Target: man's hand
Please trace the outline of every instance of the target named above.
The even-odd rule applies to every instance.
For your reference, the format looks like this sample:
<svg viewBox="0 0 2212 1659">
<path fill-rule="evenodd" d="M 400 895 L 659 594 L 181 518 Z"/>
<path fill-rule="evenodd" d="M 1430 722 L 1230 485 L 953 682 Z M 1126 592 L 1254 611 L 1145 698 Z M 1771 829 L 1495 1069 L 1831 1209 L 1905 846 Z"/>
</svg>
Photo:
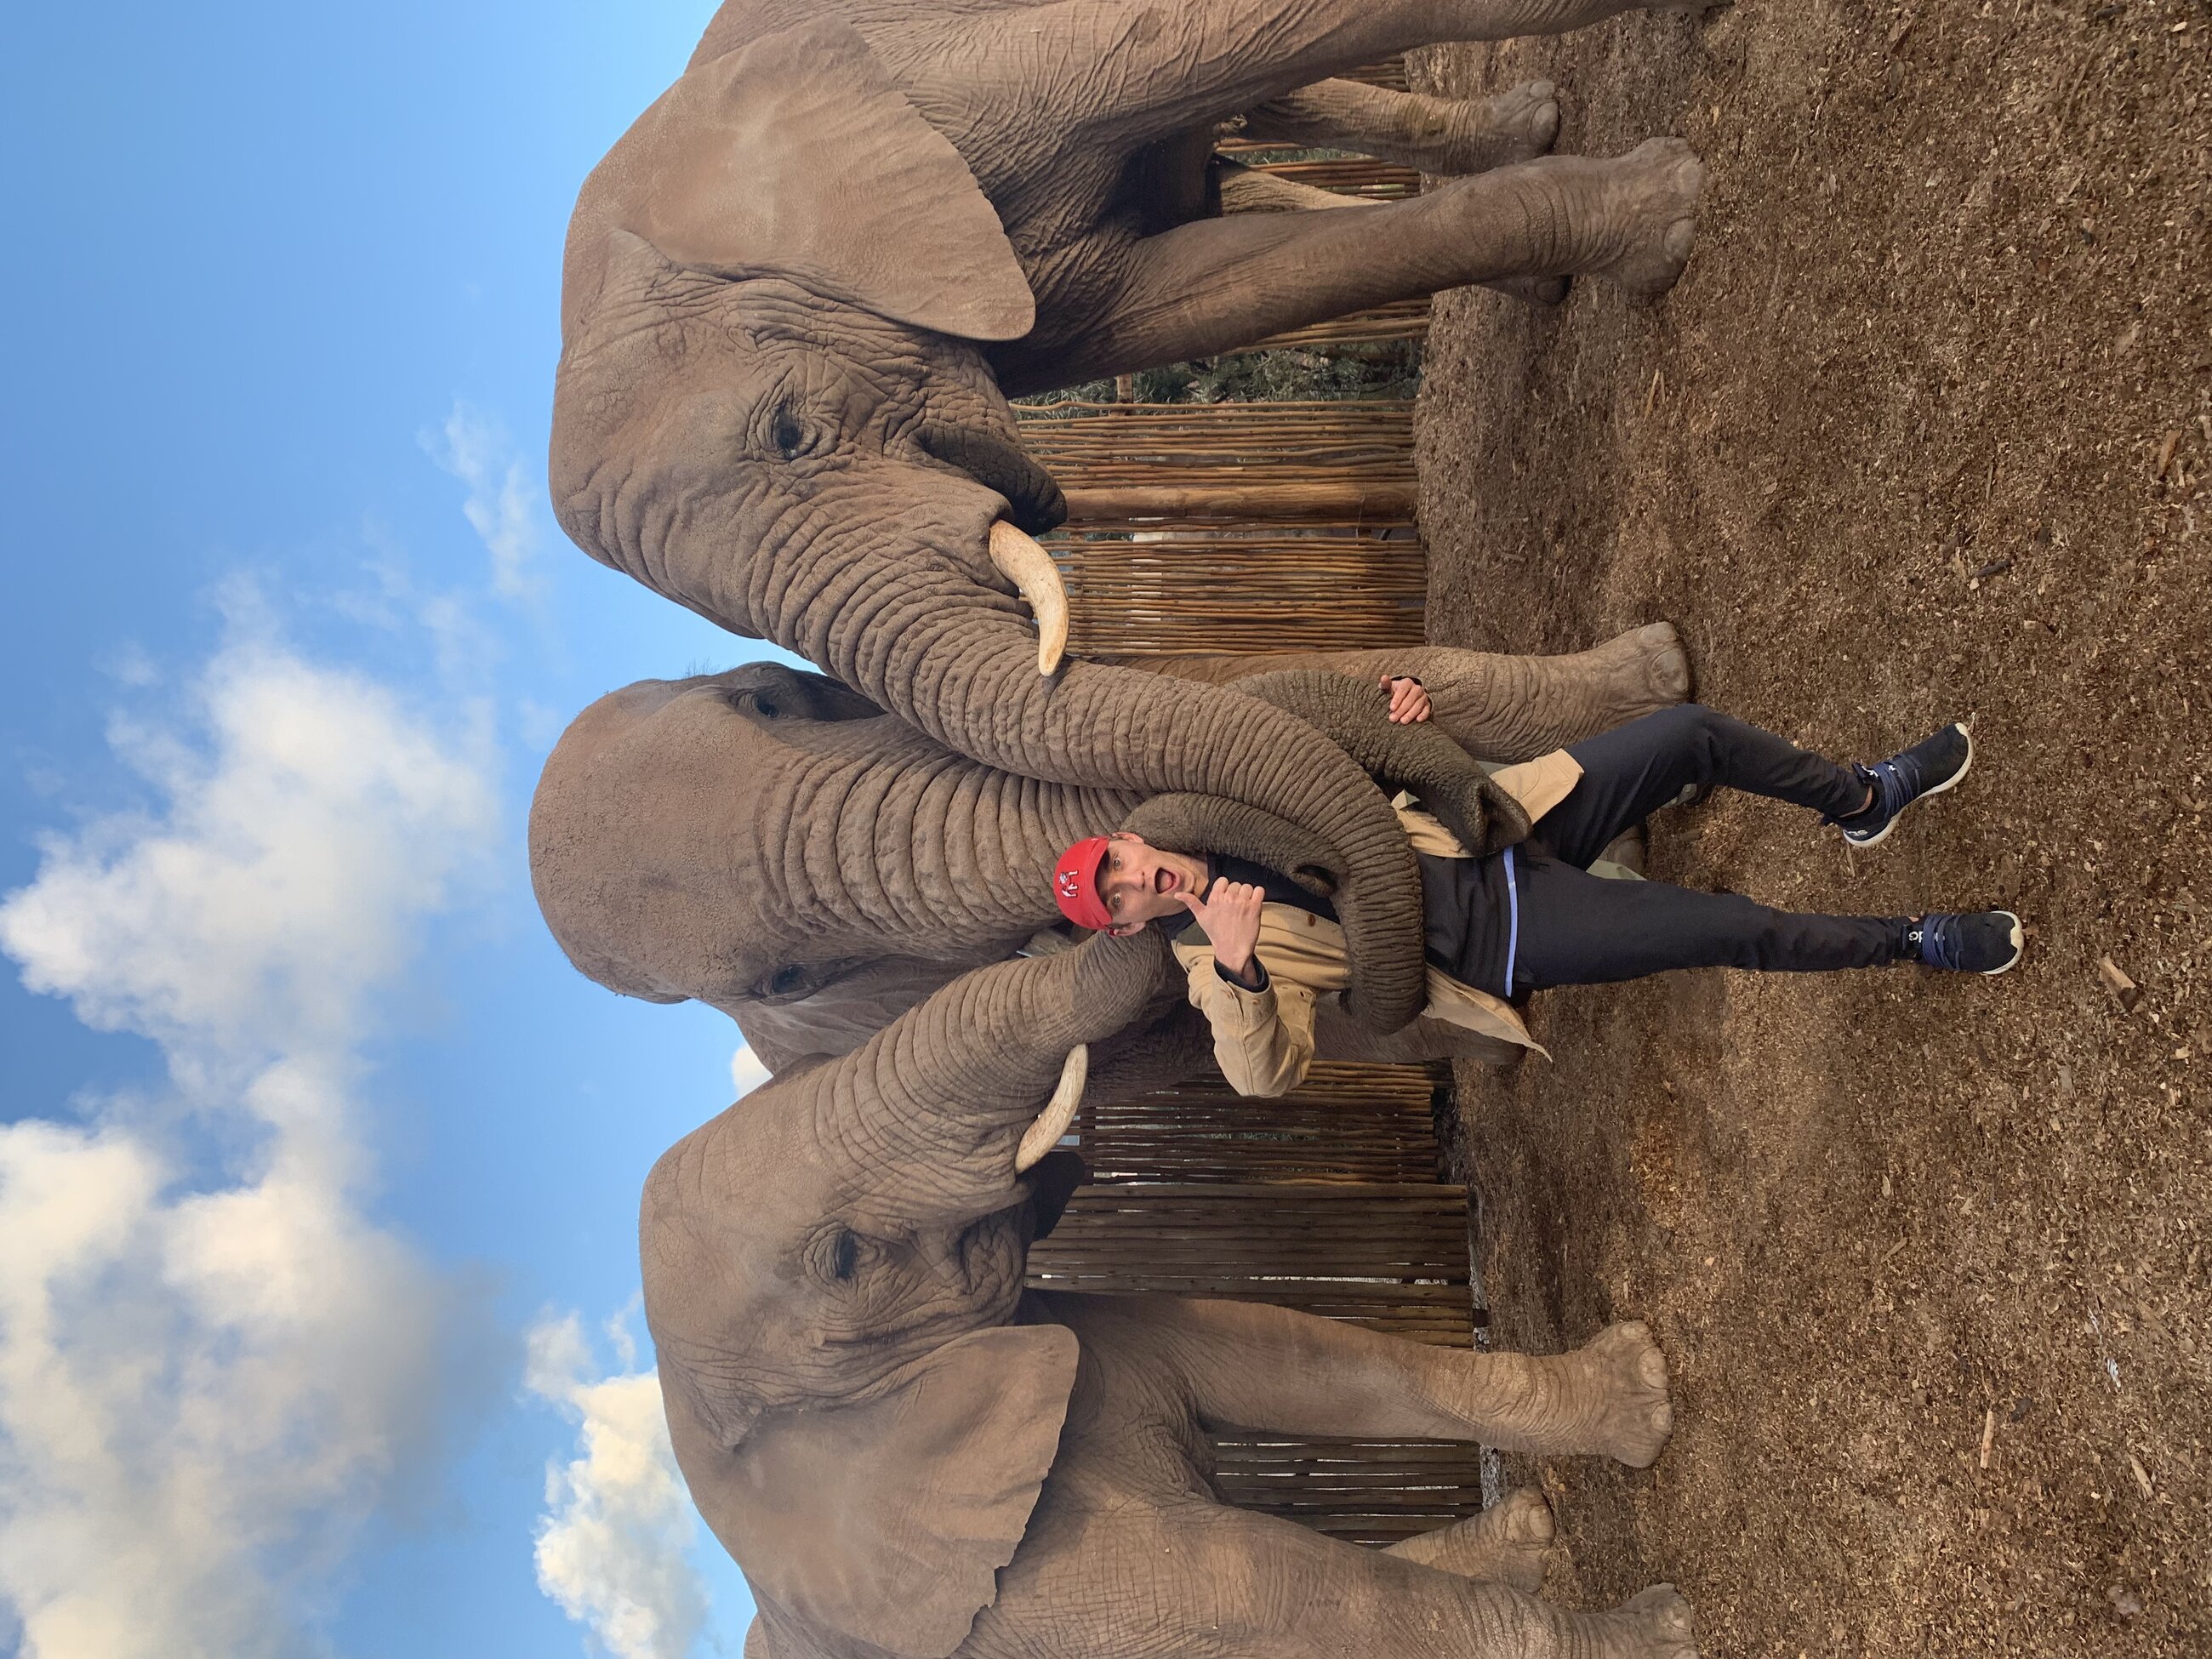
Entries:
<svg viewBox="0 0 2212 1659">
<path fill-rule="evenodd" d="M 1413 678 L 1383 676 L 1380 683 L 1390 699 L 1389 718 L 1392 722 L 1404 724 L 1422 722 L 1430 720 L 1431 710 L 1430 699 L 1420 682 Z"/>
<path fill-rule="evenodd" d="M 1176 896 L 1207 933 L 1216 961 L 1231 975 L 1248 985 L 1256 977 L 1251 970 L 1259 930 L 1263 895 L 1261 887 L 1217 879 L 1208 884 L 1203 900 L 1186 895 Z"/>
</svg>

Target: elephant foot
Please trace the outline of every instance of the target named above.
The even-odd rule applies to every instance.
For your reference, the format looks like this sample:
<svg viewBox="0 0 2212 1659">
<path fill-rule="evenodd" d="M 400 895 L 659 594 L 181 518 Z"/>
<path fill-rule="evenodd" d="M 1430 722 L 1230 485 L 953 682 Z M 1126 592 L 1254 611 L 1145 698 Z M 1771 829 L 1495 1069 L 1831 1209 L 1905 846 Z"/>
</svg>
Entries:
<svg viewBox="0 0 2212 1659">
<path fill-rule="evenodd" d="M 1663 293 L 1677 282 L 1692 249 L 1704 179 L 1703 165 L 1686 143 L 1678 138 L 1650 138 L 1619 161 L 1613 204 L 1620 228 L 1620 252 L 1596 270 L 1630 292 L 1648 296 Z"/>
<path fill-rule="evenodd" d="M 1595 701 L 1606 717 L 1602 728 L 1684 702 L 1693 692 L 1693 676 L 1689 658 L 1674 623 L 1662 621 L 1631 629 L 1582 654 L 1582 663 L 1599 690 Z"/>
<path fill-rule="evenodd" d="M 1596 862 L 1614 865 L 1641 877 L 1648 872 L 1649 842 L 1645 825 L 1639 823 L 1630 827 L 1617 836 L 1601 851 Z"/>
<path fill-rule="evenodd" d="M 1677 281 L 1692 249 L 1704 179 L 1703 165 L 1686 143 L 1672 137 L 1649 139 L 1626 155 L 1603 161 L 1576 157 L 1546 157 L 1515 170 L 1550 198 L 1552 234 L 1557 238 L 1541 254 L 1539 269 L 1601 275 L 1636 295 L 1652 296 L 1663 293 Z"/>
<path fill-rule="evenodd" d="M 1535 80 L 1491 96 L 1468 100 L 1460 106 L 1461 117 L 1452 122 L 1450 137 L 1428 170 L 1439 173 L 1471 173 L 1547 155 L 1556 141 L 1561 120 L 1556 86 L 1549 80 Z"/>
<path fill-rule="evenodd" d="M 1671 1583 L 1652 1586 L 1607 1613 L 1596 1616 L 1602 1628 L 1596 1650 L 1609 1659 L 1701 1659 L 1693 1632 L 1693 1617 L 1689 1603 Z"/>
<path fill-rule="evenodd" d="M 1588 1448 L 1634 1468 L 1647 1468 L 1656 1460 L 1671 1432 L 1673 1419 L 1666 1359 L 1643 1321 L 1617 1323 L 1565 1358 L 1578 1372 L 1593 1407 Z"/>
<path fill-rule="evenodd" d="M 1643 692 L 1658 707 L 1671 707 L 1690 699 L 1694 686 L 1689 658 L 1673 623 L 1662 621 L 1638 629 L 1625 637 L 1634 641 L 1636 671 L 1641 674 Z"/>
<path fill-rule="evenodd" d="M 1471 1519 L 1394 1544 L 1386 1552 L 1468 1579 L 1499 1583 L 1533 1595 L 1540 1590 L 1547 1553 L 1557 1533 L 1547 1502 L 1534 1489 L 1522 1487 Z"/>
<path fill-rule="evenodd" d="M 1554 307 L 1563 303 L 1571 289 L 1571 278 L 1562 276 L 1523 276 L 1503 278 L 1480 285 L 1504 295 L 1538 307 Z"/>
</svg>

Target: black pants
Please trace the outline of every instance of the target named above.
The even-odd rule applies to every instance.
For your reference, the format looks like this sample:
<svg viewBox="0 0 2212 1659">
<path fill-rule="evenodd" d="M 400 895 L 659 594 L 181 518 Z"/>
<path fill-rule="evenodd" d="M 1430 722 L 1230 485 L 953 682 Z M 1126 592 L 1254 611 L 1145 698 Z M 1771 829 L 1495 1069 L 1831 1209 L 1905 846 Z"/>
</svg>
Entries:
<svg viewBox="0 0 2212 1659">
<path fill-rule="evenodd" d="M 1777 971 L 1809 971 L 1879 965 L 1899 959 L 1906 920 L 1784 913 L 1735 894 L 1703 892 L 1663 883 L 1596 878 L 1586 870 L 1615 837 L 1693 785 L 1723 785 L 1840 817 L 1860 809 L 1866 786 L 1850 769 L 1808 753 L 1766 732 L 1696 704 L 1684 704 L 1622 725 L 1570 749 L 1584 773 L 1567 798 L 1534 823 L 1531 842 L 1512 851 L 1518 908 L 1509 975 L 1513 991 L 1626 980 L 1673 969 L 1718 966 Z"/>
</svg>

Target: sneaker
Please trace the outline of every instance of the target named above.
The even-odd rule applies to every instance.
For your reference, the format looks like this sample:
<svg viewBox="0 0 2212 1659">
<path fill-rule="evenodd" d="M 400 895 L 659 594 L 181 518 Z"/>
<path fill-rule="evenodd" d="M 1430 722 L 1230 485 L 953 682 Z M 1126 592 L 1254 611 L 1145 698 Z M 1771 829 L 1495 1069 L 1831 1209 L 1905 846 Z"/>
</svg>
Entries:
<svg viewBox="0 0 2212 1659">
<path fill-rule="evenodd" d="M 1964 914 L 1929 914 L 1908 925 L 1905 934 L 1906 948 L 1918 961 L 1932 968 L 1992 975 L 2005 972 L 2016 964 L 2022 956 L 2024 939 L 2021 920 L 2012 911 L 1997 910 Z"/>
<path fill-rule="evenodd" d="M 1870 848 L 1886 840 L 1901 811 L 1913 801 L 1954 788 L 1971 768 L 1973 750 L 1968 727 L 1955 722 L 1890 758 L 1869 767 L 1853 765 L 1853 773 L 1873 789 L 1873 803 L 1859 813 L 1824 820 L 1839 826 L 1846 842 L 1855 848 Z"/>
</svg>

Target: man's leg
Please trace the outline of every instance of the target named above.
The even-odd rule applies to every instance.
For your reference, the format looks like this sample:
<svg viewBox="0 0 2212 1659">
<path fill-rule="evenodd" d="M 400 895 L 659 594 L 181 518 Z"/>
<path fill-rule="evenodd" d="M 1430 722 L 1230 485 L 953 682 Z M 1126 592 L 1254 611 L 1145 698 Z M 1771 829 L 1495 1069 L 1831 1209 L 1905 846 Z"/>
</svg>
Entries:
<svg viewBox="0 0 2212 1659">
<path fill-rule="evenodd" d="M 1815 971 L 1875 966 L 1906 959 L 1908 919 L 1798 914 L 1772 910 L 1740 895 L 1704 892 L 1662 883 L 1601 880 L 1560 858 L 1517 853 L 1520 880 L 1513 981 L 1516 991 L 1628 980 L 1680 968 L 1727 967 L 1769 971 Z"/>
<path fill-rule="evenodd" d="M 1572 745 L 1569 750 L 1584 771 L 1568 797 L 1535 822 L 1532 836 L 1567 864 L 1585 869 L 1615 837 L 1692 787 L 1720 785 L 1794 804 L 1836 817 L 1854 812 L 1864 803 L 1868 786 L 1851 769 L 1798 748 L 1784 738 L 1698 704 L 1683 704 L 1644 716 Z"/>
</svg>

